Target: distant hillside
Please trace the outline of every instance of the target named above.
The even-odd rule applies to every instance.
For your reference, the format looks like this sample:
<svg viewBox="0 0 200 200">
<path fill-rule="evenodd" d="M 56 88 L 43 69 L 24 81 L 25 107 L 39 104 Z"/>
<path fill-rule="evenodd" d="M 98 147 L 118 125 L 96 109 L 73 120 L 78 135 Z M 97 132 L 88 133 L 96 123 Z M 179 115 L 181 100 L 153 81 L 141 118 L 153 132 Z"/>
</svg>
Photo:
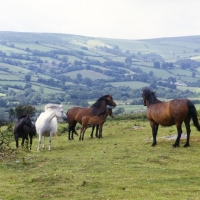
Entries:
<svg viewBox="0 0 200 200">
<path fill-rule="evenodd" d="M 58 102 L 61 101 L 73 101 L 77 105 L 76 99 L 83 100 L 94 99 L 105 93 L 112 93 L 116 99 L 136 98 L 133 94 L 135 90 L 141 91 L 142 87 L 149 86 L 157 90 L 161 88 L 174 90 L 178 90 L 167 97 L 176 97 L 179 91 L 190 90 L 192 98 L 198 91 L 200 84 L 200 36 L 195 36 L 168 38 L 163 38 L 144 40 L 122 40 L 103 38 L 97 38 L 66 34 L 38 33 L 0 32 L 0 91 L 3 96 L 6 95 L 9 105 L 18 102 L 21 97 L 24 99 L 28 98 L 24 103 L 30 102 L 34 104 L 43 103 L 50 101 Z M 166 94 L 160 92 L 161 96 Z M 16 94 L 20 94 L 18 98 Z"/>
</svg>

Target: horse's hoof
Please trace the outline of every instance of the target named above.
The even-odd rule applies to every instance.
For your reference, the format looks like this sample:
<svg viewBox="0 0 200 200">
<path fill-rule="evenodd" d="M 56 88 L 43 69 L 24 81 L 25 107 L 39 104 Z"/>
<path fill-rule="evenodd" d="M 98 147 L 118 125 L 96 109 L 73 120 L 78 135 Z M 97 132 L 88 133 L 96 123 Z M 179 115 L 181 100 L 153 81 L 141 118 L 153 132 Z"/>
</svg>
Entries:
<svg viewBox="0 0 200 200">
<path fill-rule="evenodd" d="M 191 146 L 189 144 L 185 144 L 183 147 L 186 148 Z"/>
<path fill-rule="evenodd" d="M 175 148 L 180 146 L 176 144 L 173 144 L 172 147 Z"/>
</svg>

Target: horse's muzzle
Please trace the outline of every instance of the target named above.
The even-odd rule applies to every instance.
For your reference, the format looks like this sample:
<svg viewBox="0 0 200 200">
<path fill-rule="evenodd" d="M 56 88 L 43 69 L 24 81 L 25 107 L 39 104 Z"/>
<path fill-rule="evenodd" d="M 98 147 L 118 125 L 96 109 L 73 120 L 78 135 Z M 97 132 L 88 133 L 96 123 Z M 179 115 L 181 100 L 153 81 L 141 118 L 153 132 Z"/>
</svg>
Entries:
<svg viewBox="0 0 200 200">
<path fill-rule="evenodd" d="M 67 116 L 63 116 L 62 118 L 64 121 L 68 121 L 68 117 Z"/>
</svg>

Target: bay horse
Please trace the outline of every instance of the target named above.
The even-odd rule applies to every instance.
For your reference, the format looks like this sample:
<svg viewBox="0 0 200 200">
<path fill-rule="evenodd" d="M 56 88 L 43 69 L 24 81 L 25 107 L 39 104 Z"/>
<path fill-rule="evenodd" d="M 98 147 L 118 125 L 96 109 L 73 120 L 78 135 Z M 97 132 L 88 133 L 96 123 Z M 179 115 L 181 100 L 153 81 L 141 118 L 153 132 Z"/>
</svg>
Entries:
<svg viewBox="0 0 200 200">
<path fill-rule="evenodd" d="M 95 136 L 98 137 L 99 137 L 99 133 L 98 135 L 99 131 L 99 125 L 92 125 L 92 131 L 90 135 L 92 139 L 93 138 L 93 134 L 96 127 L 96 131 Z M 112 109 L 113 107 L 108 105 L 107 104 L 106 109 L 108 108 Z M 114 117 L 113 114 L 111 112 L 112 115 L 108 115 L 113 118 Z"/>
<path fill-rule="evenodd" d="M 57 130 L 57 117 L 60 118 L 64 119 L 62 120 L 67 120 L 67 116 L 66 115 L 63 111 L 62 105 L 54 104 L 50 104 L 50 103 L 46 105 L 44 109 L 44 112 L 41 113 L 37 119 L 35 124 L 36 126 L 36 131 L 39 136 L 37 152 L 38 151 L 40 150 L 40 145 L 42 141 L 42 136 L 43 138 L 43 149 L 45 146 L 45 137 L 49 137 L 49 146 L 48 150 L 51 150 L 51 142 L 52 136 L 56 134 Z"/>
<path fill-rule="evenodd" d="M 108 108 L 106 109 L 102 112 L 97 115 L 99 116 L 84 116 L 82 119 L 82 128 L 81 128 L 79 140 L 84 140 L 84 134 L 87 128 L 88 123 L 90 125 L 94 125 L 92 126 L 98 125 L 99 131 L 98 137 L 99 139 L 102 138 L 102 129 L 103 125 L 105 122 L 108 115 L 113 118 L 112 109 Z"/>
<path fill-rule="evenodd" d="M 113 99 L 111 95 L 105 95 L 101 97 L 92 105 L 92 106 L 88 108 L 80 107 L 74 107 L 68 110 L 67 115 L 67 121 L 69 125 L 68 130 L 68 139 L 70 140 L 75 138 L 73 138 L 73 134 L 74 132 L 77 136 L 78 134 L 75 129 L 77 122 L 81 124 L 82 124 L 82 118 L 85 116 L 93 116 L 97 115 L 101 112 L 105 110 L 107 105 L 114 107 L 116 106 L 116 104 Z M 72 135 L 69 134 L 72 132 Z"/>
<path fill-rule="evenodd" d="M 16 147 L 17 149 L 19 145 L 18 144 L 18 139 L 21 138 L 22 138 L 22 141 L 21 146 L 24 146 L 24 141 L 27 140 L 28 142 L 28 136 L 30 139 L 30 151 L 32 147 L 32 140 L 33 136 L 36 136 L 36 130 L 35 126 L 32 122 L 30 116 L 26 114 L 24 114 L 18 117 L 18 121 L 15 126 L 14 129 L 14 136 L 16 143 Z"/>
<path fill-rule="evenodd" d="M 167 102 L 163 102 L 157 99 L 155 92 L 152 91 L 148 88 L 144 88 L 146 89 L 143 89 L 142 97 L 143 97 L 144 106 L 147 106 L 147 118 L 149 119 L 151 128 L 152 128 L 153 141 L 152 146 L 155 146 L 157 143 L 156 138 L 159 125 L 165 126 L 169 126 L 176 125 L 177 130 L 178 134 L 175 142 L 172 147 L 178 147 L 179 145 L 182 132 L 182 123 L 184 122 L 186 128 L 187 136 L 186 142 L 184 146 L 185 147 L 189 147 L 190 145 L 189 141 L 191 129 L 190 128 L 190 120 L 192 119 L 194 125 L 198 131 L 200 131 L 200 127 L 197 116 L 197 112 L 195 107 L 193 103 L 188 99 L 181 98 L 175 99 L 172 100 Z"/>
</svg>

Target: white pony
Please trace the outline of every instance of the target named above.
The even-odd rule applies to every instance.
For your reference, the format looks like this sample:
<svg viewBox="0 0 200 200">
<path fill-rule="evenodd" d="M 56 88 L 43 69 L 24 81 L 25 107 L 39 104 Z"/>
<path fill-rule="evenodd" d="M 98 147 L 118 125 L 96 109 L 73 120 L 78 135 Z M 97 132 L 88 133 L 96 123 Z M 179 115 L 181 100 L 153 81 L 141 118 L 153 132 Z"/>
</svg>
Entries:
<svg viewBox="0 0 200 200">
<path fill-rule="evenodd" d="M 38 151 L 40 150 L 40 145 L 42 141 L 42 135 L 44 139 L 43 146 L 42 148 L 46 147 L 45 146 L 45 137 L 48 137 L 49 135 L 49 148 L 47 149 L 51 150 L 51 140 L 53 135 L 56 134 L 57 130 L 57 117 L 67 120 L 67 117 L 65 113 L 63 112 L 62 105 L 54 104 L 50 104 L 50 103 L 45 106 L 44 110 L 37 119 L 35 124 L 36 128 L 36 131 L 39 136 L 37 152 Z"/>
</svg>

